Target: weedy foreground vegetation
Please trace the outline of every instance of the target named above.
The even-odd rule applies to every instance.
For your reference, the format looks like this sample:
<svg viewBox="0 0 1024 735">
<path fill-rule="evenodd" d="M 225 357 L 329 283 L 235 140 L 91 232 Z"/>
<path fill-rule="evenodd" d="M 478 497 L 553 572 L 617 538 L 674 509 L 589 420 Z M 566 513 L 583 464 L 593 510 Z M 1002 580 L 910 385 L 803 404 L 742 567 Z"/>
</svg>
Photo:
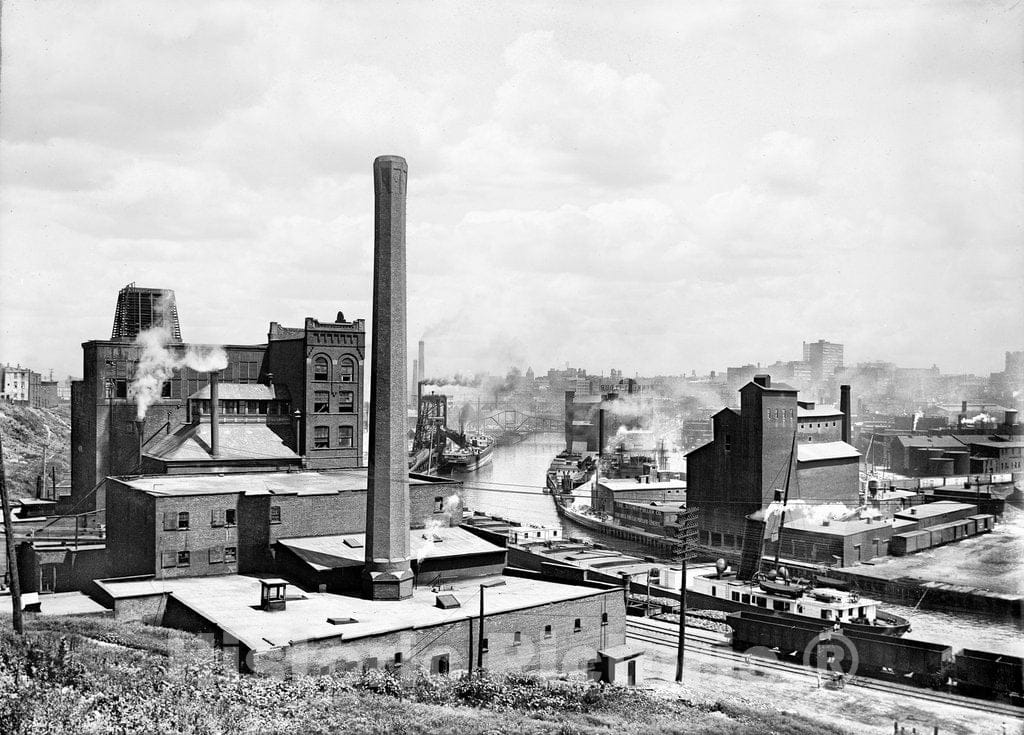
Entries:
<svg viewBox="0 0 1024 735">
<path fill-rule="evenodd" d="M 700 705 L 653 692 L 601 686 L 578 680 L 551 681 L 528 674 L 441 677 L 414 671 L 368 671 L 363 673 L 297 677 L 291 680 L 241 675 L 225 670 L 206 643 L 188 634 L 100 619 L 36 618 L 22 638 L 11 634 L 4 619 L 5 630 L 0 636 L 0 733 L 26 733 L 458 733 L 464 735 L 491 733 L 614 733 L 618 735 L 649 733 L 813 734 L 842 731 L 795 714 L 746 709 L 729 704 Z"/>
</svg>

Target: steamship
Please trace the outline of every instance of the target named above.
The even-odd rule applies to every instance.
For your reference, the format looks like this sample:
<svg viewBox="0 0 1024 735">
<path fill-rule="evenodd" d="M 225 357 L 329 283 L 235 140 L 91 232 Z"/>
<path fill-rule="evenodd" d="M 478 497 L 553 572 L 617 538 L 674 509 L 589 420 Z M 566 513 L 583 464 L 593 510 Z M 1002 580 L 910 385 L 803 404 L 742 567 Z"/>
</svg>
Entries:
<svg viewBox="0 0 1024 735">
<path fill-rule="evenodd" d="M 448 446 L 442 455 L 442 465 L 447 471 L 456 472 L 473 472 L 491 462 L 494 444 L 493 438 L 481 433 L 461 434 L 461 443 L 454 441 L 454 437 L 450 438 Z"/>
<path fill-rule="evenodd" d="M 792 581 L 774 574 L 756 575 L 752 580 L 739 580 L 734 572 L 724 570 L 724 563 L 716 571 L 694 577 L 687 583 L 688 606 L 724 610 L 728 612 L 747 611 L 774 613 L 780 617 L 814 621 L 826 625 L 841 624 L 844 629 L 899 637 L 910 630 L 910 623 L 907 619 L 881 610 L 879 601 L 860 596 L 858 592 L 841 590 L 829 587 L 816 587 L 801 581 Z"/>
</svg>

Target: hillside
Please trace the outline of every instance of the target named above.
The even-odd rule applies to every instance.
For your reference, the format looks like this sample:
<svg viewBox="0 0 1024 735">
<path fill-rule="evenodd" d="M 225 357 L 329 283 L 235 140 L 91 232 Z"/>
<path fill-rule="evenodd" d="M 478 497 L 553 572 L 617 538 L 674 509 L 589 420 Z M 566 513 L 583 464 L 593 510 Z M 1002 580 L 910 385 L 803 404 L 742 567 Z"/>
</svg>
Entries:
<svg viewBox="0 0 1024 735">
<path fill-rule="evenodd" d="M 631 735 L 643 733 L 822 734 L 843 732 L 823 720 L 729 703 L 696 704 L 678 697 L 622 688 L 601 687 L 580 681 L 549 681 L 527 674 L 439 677 L 406 670 L 402 678 L 384 671 L 300 677 L 290 680 L 238 675 L 220 670 L 209 647 L 187 634 L 99 619 L 39 618 L 29 621 L 29 633 L 20 639 L 11 634 L 9 617 L 0 618 L 0 732 L 15 734 L 48 732 L 117 733 L 456 733 L 466 735 L 493 733 L 584 735 Z"/>
<path fill-rule="evenodd" d="M 50 467 L 55 465 L 58 482 L 70 478 L 70 403 L 63 403 L 52 409 L 37 409 L 0 401 L 0 432 L 3 442 L 3 452 L 8 488 L 12 498 L 35 496 L 37 475 L 41 472 L 42 448 L 47 443 L 47 483 L 49 483 Z M 48 444 L 47 426 L 50 431 Z"/>
</svg>

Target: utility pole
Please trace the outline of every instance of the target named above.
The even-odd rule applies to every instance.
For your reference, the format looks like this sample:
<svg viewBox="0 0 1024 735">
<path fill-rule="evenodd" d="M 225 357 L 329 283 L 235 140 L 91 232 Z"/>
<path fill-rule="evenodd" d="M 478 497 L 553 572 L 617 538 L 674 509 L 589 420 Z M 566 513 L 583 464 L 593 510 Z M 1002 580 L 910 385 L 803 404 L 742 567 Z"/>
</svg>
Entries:
<svg viewBox="0 0 1024 735">
<path fill-rule="evenodd" d="M 0 435 L 0 500 L 2 504 L 3 521 L 5 537 L 8 573 L 11 594 L 13 627 L 15 632 L 19 635 L 23 633 L 23 624 L 21 596 L 18 574 L 16 553 L 10 503 L 7 491 L 5 470 L 3 458 L 2 437 Z"/>
<path fill-rule="evenodd" d="M 675 682 L 681 682 L 683 677 L 685 644 L 686 579 L 687 571 L 687 562 L 691 553 L 691 546 L 697 539 L 698 530 L 696 509 L 687 509 L 679 514 L 679 527 L 677 531 L 677 559 L 681 564 L 680 605 Z"/>
</svg>

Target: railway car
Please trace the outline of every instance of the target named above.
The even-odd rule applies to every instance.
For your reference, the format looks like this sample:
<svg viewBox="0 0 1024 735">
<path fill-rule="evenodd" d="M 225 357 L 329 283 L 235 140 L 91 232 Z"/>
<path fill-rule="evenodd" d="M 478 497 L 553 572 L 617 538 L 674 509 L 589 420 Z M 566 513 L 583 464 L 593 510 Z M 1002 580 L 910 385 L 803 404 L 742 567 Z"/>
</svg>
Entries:
<svg viewBox="0 0 1024 735">
<path fill-rule="evenodd" d="M 965 649 L 956 656 L 956 671 L 957 689 L 972 696 L 1005 695 L 1016 698 L 1024 697 L 1024 658 L 978 650 Z"/>
<path fill-rule="evenodd" d="M 944 644 L 885 636 L 866 632 L 842 631 L 854 644 L 858 657 L 858 674 L 884 677 L 888 675 L 900 677 L 906 682 L 922 686 L 939 686 L 945 683 L 954 668 L 953 647 Z"/>
</svg>

